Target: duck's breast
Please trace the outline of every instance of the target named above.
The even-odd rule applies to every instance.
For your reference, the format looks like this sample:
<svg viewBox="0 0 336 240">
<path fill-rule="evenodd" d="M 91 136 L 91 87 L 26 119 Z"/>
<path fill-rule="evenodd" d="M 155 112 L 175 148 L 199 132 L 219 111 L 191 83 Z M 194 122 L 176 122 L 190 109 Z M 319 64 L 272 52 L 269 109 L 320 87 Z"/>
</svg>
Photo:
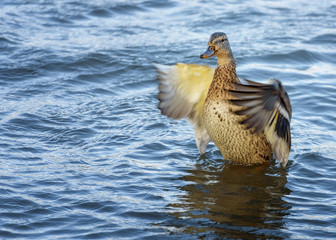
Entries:
<svg viewBox="0 0 336 240">
<path fill-rule="evenodd" d="M 240 124 L 244 117 L 245 116 L 238 116 L 235 112 L 239 107 L 235 106 L 230 102 L 234 97 L 229 92 L 233 86 L 230 82 L 239 81 L 235 73 L 233 74 L 224 69 L 216 69 L 213 81 L 209 89 L 204 105 L 202 115 L 203 123 L 210 137 L 219 149 L 225 159 L 245 164 L 249 164 L 262 163 L 269 160 L 272 157 L 271 148 L 264 134 L 256 134 L 251 130 L 247 130 L 244 125 Z"/>
</svg>

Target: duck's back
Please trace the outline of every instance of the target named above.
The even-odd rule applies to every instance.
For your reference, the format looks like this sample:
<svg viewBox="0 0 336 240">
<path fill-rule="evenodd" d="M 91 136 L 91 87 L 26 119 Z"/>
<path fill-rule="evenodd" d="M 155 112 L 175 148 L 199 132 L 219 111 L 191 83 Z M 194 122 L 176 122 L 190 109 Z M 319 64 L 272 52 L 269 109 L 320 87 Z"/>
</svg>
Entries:
<svg viewBox="0 0 336 240">
<path fill-rule="evenodd" d="M 234 90 L 234 83 L 239 83 L 234 64 L 230 65 L 222 65 L 218 66 L 215 72 L 213 82 L 212 80 L 204 106 L 202 115 L 203 123 L 210 137 L 219 149 L 225 159 L 231 161 L 244 164 L 252 164 L 268 162 L 272 157 L 271 147 L 263 133 L 259 134 L 255 134 L 252 130 L 246 130 L 245 126 L 239 123 L 244 117 L 233 113 L 238 107 L 233 105 L 229 102 L 234 98 L 229 92 L 229 90 Z"/>
</svg>

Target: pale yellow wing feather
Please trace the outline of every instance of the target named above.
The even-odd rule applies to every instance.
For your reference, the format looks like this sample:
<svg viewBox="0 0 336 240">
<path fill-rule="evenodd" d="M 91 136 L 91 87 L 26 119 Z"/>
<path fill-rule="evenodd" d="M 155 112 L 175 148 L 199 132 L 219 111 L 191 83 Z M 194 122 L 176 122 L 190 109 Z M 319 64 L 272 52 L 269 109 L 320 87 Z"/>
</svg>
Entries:
<svg viewBox="0 0 336 240">
<path fill-rule="evenodd" d="M 201 154 L 204 153 L 206 146 L 210 140 L 210 139 L 203 125 L 201 116 L 204 103 L 206 97 L 211 83 L 212 81 L 215 69 L 208 66 L 193 64 L 187 64 L 179 63 L 172 66 L 161 65 L 155 64 L 158 73 L 159 87 L 159 93 L 158 97 L 159 101 L 159 108 L 162 114 L 174 119 L 188 118 L 194 124 L 197 145 Z"/>
<path fill-rule="evenodd" d="M 202 65 L 177 63 L 177 64 L 172 66 L 160 65 L 155 65 L 159 76 L 159 93 L 158 97 L 160 102 L 159 107 L 163 114 L 171 118 L 177 119 L 186 118 L 184 117 L 192 118 L 199 117 L 201 113 L 208 90 L 214 74 L 214 69 L 210 67 Z"/>
</svg>

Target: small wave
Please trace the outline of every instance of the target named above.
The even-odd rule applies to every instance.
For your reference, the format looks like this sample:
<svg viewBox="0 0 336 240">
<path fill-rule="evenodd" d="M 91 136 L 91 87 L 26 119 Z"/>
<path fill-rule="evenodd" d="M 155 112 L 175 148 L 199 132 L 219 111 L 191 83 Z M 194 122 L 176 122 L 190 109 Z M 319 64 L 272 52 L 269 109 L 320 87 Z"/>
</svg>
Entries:
<svg viewBox="0 0 336 240">
<path fill-rule="evenodd" d="M 314 63 L 318 61 L 319 61 L 319 54 L 305 49 L 301 49 L 303 50 L 296 50 L 288 53 L 278 54 L 273 54 L 265 55 L 258 57 L 258 60 L 265 62 L 280 63 L 298 63 L 302 64 L 309 63 Z"/>
<path fill-rule="evenodd" d="M 314 37 L 307 41 L 305 41 L 305 43 L 314 44 L 319 44 L 317 45 L 326 44 L 335 44 L 336 42 L 336 34 L 332 33 L 325 33 L 327 34 L 322 34 Z"/>
<path fill-rule="evenodd" d="M 88 13 L 92 16 L 99 17 L 108 17 L 112 16 L 112 15 L 111 11 L 104 9 L 95 9 L 89 12 L 91 13 Z"/>
<path fill-rule="evenodd" d="M 4 37 L 0 37 L 0 47 L 2 47 L 2 45 L 13 44 L 15 44 L 15 42 L 9 39 Z"/>
<path fill-rule="evenodd" d="M 120 4 L 109 8 L 110 11 L 117 14 L 123 14 L 127 15 L 136 14 L 134 13 L 145 11 L 145 9 L 140 6 L 133 4 Z"/>
</svg>

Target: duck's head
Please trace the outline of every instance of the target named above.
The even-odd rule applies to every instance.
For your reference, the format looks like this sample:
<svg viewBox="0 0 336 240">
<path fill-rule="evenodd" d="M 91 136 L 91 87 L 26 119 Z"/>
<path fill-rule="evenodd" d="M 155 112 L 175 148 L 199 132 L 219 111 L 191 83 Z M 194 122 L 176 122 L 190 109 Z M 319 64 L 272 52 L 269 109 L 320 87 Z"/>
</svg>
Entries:
<svg viewBox="0 0 336 240">
<path fill-rule="evenodd" d="M 217 56 L 218 60 L 233 60 L 233 56 L 229 42 L 226 34 L 222 32 L 216 32 L 212 34 L 208 43 L 208 47 L 206 51 L 200 55 L 198 56 L 202 59 L 212 57 L 213 55 Z"/>
</svg>

